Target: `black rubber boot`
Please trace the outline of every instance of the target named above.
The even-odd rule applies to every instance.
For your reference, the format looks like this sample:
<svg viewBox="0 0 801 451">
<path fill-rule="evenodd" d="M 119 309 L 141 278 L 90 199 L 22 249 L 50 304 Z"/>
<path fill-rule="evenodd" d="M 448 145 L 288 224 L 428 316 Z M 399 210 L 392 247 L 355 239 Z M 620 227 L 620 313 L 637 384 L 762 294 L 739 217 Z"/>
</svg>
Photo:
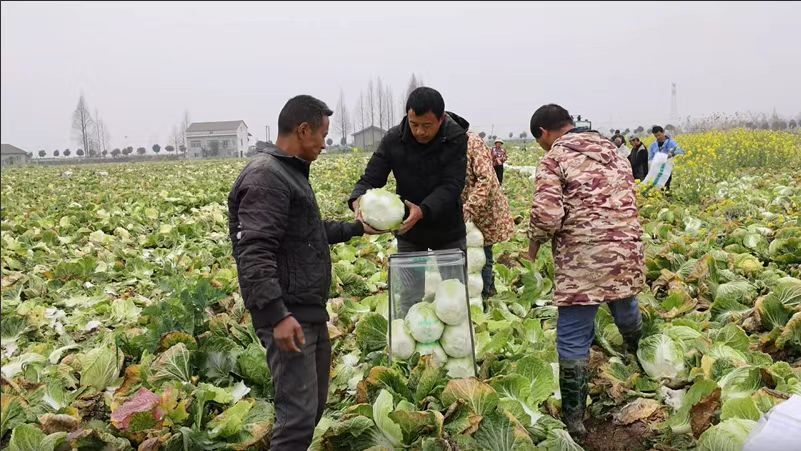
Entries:
<svg viewBox="0 0 801 451">
<path fill-rule="evenodd" d="M 559 360 L 560 377 L 559 378 L 562 406 L 562 420 L 566 424 L 568 432 L 574 440 L 578 440 L 585 436 L 587 432 L 584 426 L 583 422 L 588 392 L 588 360 Z"/>
<path fill-rule="evenodd" d="M 630 353 L 636 357 L 638 349 L 639 341 L 641 337 L 641 329 L 637 329 L 636 331 L 624 333 L 621 334 L 623 338 L 624 342 L 624 350 L 629 353 Z"/>
</svg>

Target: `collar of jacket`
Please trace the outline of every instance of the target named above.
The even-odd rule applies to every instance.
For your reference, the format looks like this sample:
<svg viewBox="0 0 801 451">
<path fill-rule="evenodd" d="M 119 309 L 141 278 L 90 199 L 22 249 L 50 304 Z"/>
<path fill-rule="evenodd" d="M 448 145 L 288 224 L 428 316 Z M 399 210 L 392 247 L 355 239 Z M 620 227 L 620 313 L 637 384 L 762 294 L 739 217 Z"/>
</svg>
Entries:
<svg viewBox="0 0 801 451">
<path fill-rule="evenodd" d="M 308 180 L 310 171 L 310 163 L 298 157 L 287 154 L 273 144 L 268 144 L 266 148 L 262 152 L 273 156 L 289 166 L 300 171 Z"/>
<path fill-rule="evenodd" d="M 445 119 L 438 132 L 438 133 L 432 141 L 426 144 L 421 144 L 414 141 L 416 143 L 420 146 L 427 146 L 437 141 L 444 143 L 461 135 L 466 133 L 466 130 L 464 129 L 458 124 L 445 112 Z M 401 142 L 406 142 L 407 138 L 414 139 L 408 126 L 408 117 L 404 116 L 400 125 L 400 136 Z"/>
</svg>

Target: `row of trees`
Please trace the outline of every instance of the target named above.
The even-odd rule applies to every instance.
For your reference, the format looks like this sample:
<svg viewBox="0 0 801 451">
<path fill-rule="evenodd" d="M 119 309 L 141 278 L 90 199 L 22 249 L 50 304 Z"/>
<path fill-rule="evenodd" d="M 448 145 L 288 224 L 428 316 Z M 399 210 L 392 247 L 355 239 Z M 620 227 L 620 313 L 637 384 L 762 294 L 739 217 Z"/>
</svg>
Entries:
<svg viewBox="0 0 801 451">
<path fill-rule="evenodd" d="M 76 151 L 76 155 L 81 156 L 94 157 L 101 156 L 105 157 L 109 155 L 115 156 L 132 154 L 133 150 L 126 154 L 125 150 L 132 147 L 110 149 L 110 132 L 96 109 L 93 117 L 83 94 L 81 94 L 72 118 L 72 124 L 73 138 L 81 148 Z M 186 152 L 186 130 L 190 124 L 189 112 L 185 111 L 181 122 L 173 127 L 172 134 L 168 139 L 171 143 L 163 149 L 171 153 L 177 149 L 182 152 Z M 52 155 L 57 158 L 59 155 L 70 156 L 71 152 L 68 148 L 61 152 L 55 150 Z M 152 148 L 157 155 L 162 148 L 157 143 Z M 146 153 L 145 147 L 138 147 L 137 153 L 142 154 Z M 41 150 L 37 153 L 41 157 L 47 156 L 47 151 Z"/>
<path fill-rule="evenodd" d="M 132 154 L 135 152 L 139 155 L 144 155 L 148 150 L 144 147 L 139 147 L 134 150 L 134 146 L 130 146 L 122 148 L 115 148 L 109 151 L 108 149 L 103 149 L 99 154 L 93 156 L 99 156 L 104 158 L 110 156 L 114 158 L 121 156 L 127 156 Z M 163 148 L 158 144 L 154 144 L 151 148 L 153 152 L 157 155 L 163 150 L 170 154 L 176 151 L 175 147 L 171 145 L 168 145 Z M 57 149 L 52 152 L 51 156 L 56 158 L 61 156 L 66 157 L 70 157 L 73 152 L 69 149 L 59 150 Z M 87 155 L 83 149 L 77 149 L 74 154 L 80 157 Z M 43 149 L 38 151 L 38 156 L 44 158 L 48 156 L 48 152 Z M 182 153 L 186 153 L 186 147 L 181 145 L 177 150 Z"/>
<path fill-rule="evenodd" d="M 392 86 L 384 83 L 380 77 L 368 81 L 366 90 L 360 91 L 358 99 L 353 108 L 353 114 L 348 107 L 345 94 L 341 89 L 335 112 L 333 127 L 336 134 L 340 137 L 339 141 L 341 145 L 346 145 L 348 136 L 353 132 L 363 130 L 371 126 L 375 126 L 387 130 L 396 124 L 403 115 L 406 100 L 411 92 L 418 87 L 423 86 L 423 81 L 416 74 L 412 74 L 406 90 L 402 98 L 396 100 Z"/>
</svg>

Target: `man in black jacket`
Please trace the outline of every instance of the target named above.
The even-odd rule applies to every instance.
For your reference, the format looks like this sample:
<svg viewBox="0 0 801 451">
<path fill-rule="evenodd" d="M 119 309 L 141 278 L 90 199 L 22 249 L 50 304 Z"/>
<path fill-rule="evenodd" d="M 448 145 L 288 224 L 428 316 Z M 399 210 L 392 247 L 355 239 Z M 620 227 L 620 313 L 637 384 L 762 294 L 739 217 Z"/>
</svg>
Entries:
<svg viewBox="0 0 801 451">
<path fill-rule="evenodd" d="M 648 163 L 648 151 L 644 144 L 643 144 L 638 136 L 630 137 L 631 151 L 628 157 L 630 163 L 632 167 L 633 178 L 640 181 L 644 180 L 649 170 Z"/>
<path fill-rule="evenodd" d="M 368 189 L 385 187 L 389 173 L 393 172 L 396 182 L 396 192 L 404 201 L 408 209 L 408 214 L 397 234 L 399 252 L 453 249 L 465 249 L 465 226 L 462 216 L 461 194 L 465 185 L 467 138 L 466 131 L 445 113 L 444 100 L 438 91 L 427 87 L 421 87 L 414 90 L 407 99 L 406 110 L 407 114 L 399 125 L 391 128 L 383 138 L 352 193 L 349 202 L 356 215 L 357 219 L 361 218 L 359 210 L 359 199 Z M 404 271 L 403 314 L 414 303 L 420 300 L 424 292 L 424 279 L 419 272 Z M 442 274 L 443 280 L 455 275 Z"/>
<path fill-rule="evenodd" d="M 331 349 L 326 322 L 329 318 L 325 306 L 331 280 L 331 260 L 328 246 L 367 233 L 376 232 L 360 221 L 350 223 L 323 221 L 308 178 L 310 165 L 324 149 L 332 111 L 320 100 L 304 95 L 290 99 L 279 114 L 279 135 L 275 145 L 270 144 L 243 169 L 229 195 L 229 231 L 243 299 L 251 314 L 254 327 L 267 351 L 267 358 L 274 384 L 276 420 L 271 443 L 271 450 L 305 450 L 311 442 L 315 425 L 321 418 L 327 398 L 331 357 Z"/>
</svg>

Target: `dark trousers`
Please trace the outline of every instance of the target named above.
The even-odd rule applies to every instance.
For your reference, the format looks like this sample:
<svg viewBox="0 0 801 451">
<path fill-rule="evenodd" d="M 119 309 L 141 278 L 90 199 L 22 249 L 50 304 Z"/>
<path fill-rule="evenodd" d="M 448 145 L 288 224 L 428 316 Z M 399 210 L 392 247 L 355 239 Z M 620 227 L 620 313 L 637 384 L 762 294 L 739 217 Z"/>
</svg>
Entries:
<svg viewBox="0 0 801 451">
<path fill-rule="evenodd" d="M 301 323 L 306 343 L 300 353 L 280 351 L 274 343 L 272 328 L 260 328 L 256 332 L 267 351 L 267 358 L 273 381 L 275 392 L 275 423 L 272 434 L 270 451 L 285 451 L 306 450 L 311 444 L 315 427 L 322 416 L 327 400 L 331 359 L 331 346 L 326 323 Z"/>
<path fill-rule="evenodd" d="M 402 267 L 398 268 L 399 274 L 399 278 L 393 278 L 392 285 L 399 282 L 400 286 L 393 286 L 392 290 L 399 295 L 400 301 L 400 309 L 396 308 L 396 312 L 393 317 L 404 318 L 410 307 L 422 300 L 425 294 L 425 267 L 414 267 L 408 268 Z M 427 247 L 418 245 L 398 236 L 398 253 L 428 251 Z M 462 280 L 463 272 L 463 267 L 448 266 L 442 268 L 440 275 L 443 280 L 454 278 Z M 437 250 L 460 249 L 466 252 L 466 238 L 443 244 L 430 250 Z M 396 316 L 397 313 L 402 316 Z"/>
<path fill-rule="evenodd" d="M 671 188 L 672 174 L 671 174 L 668 179 L 665 185 L 665 191 L 670 191 Z"/>
<path fill-rule="evenodd" d="M 589 358 L 589 351 L 594 339 L 594 321 L 599 305 L 591 305 L 587 306 L 579 305 L 577 306 L 558 307 L 557 334 L 557 350 L 560 359 L 580 360 Z M 636 297 L 610 302 L 608 304 L 615 322 L 622 335 L 639 330 L 643 322 Z"/>
<path fill-rule="evenodd" d="M 503 179 L 504 170 L 504 166 L 502 165 L 498 165 L 500 166 L 494 166 L 495 172 L 500 184 L 502 185 Z"/>
<path fill-rule="evenodd" d="M 492 245 L 487 245 L 489 246 L 484 246 L 484 250 L 486 259 L 486 262 L 481 272 L 483 284 L 482 295 L 489 296 L 491 290 L 494 290 L 493 257 Z"/>
</svg>

